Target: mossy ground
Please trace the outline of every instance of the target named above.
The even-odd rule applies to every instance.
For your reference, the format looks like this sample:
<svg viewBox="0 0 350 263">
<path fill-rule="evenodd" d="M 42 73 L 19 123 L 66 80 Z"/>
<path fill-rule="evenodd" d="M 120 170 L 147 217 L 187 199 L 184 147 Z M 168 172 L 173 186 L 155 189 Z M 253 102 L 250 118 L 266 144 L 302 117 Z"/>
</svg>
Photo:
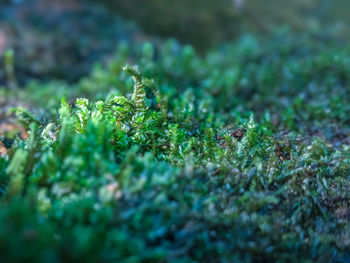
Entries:
<svg viewBox="0 0 350 263">
<path fill-rule="evenodd" d="M 262 41 L 248 34 L 238 41 L 209 52 L 204 56 L 198 56 L 193 48 L 170 41 L 157 48 L 148 43 L 141 46 L 121 45 L 107 67 L 96 66 L 91 75 L 72 85 L 61 82 L 33 83 L 18 91 L 3 91 L 2 95 L 9 100 L 14 97 L 33 106 L 26 110 L 19 108 L 9 117 L 30 132 L 26 141 L 13 134 L 3 134 L 1 138 L 7 152 L 0 160 L 0 188 L 1 198 L 0 221 L 0 262 L 42 262 L 348 262 L 350 258 L 350 210 L 349 102 L 350 53 L 348 48 L 302 36 L 277 35 L 269 41 Z M 139 67 L 123 66 L 133 63 Z"/>
</svg>

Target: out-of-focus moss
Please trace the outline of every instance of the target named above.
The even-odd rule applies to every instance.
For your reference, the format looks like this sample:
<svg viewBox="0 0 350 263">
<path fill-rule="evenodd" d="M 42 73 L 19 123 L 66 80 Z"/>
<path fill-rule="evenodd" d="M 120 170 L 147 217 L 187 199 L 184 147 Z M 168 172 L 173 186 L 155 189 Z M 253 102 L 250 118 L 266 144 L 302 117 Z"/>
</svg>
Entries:
<svg viewBox="0 0 350 263">
<path fill-rule="evenodd" d="M 15 61 L 14 65 L 17 79 L 22 86 L 31 79 L 47 80 L 52 78 L 75 82 L 84 75 L 89 73 L 93 64 L 106 58 L 114 51 L 116 45 L 121 42 L 131 42 L 142 35 L 135 25 L 122 19 L 116 15 L 109 13 L 104 6 L 91 4 L 87 5 L 68 1 L 62 1 L 60 6 L 56 7 L 58 2 L 29 0 L 10 5 L 1 4 L 0 13 L 0 31 L 3 43 L 2 49 L 7 48 L 14 50 Z M 0 85 L 4 85 L 8 80 L 9 72 L 0 71 Z M 6 54 L 0 51 L 0 66 L 6 63 Z"/>
<path fill-rule="evenodd" d="M 107 0 L 103 1 L 114 10 L 128 18 L 136 20 L 146 32 L 167 37 L 175 37 L 183 42 L 193 44 L 199 48 L 207 48 L 218 41 L 235 37 L 239 33 L 243 18 L 235 9 L 231 1 L 227 0 L 197 0 L 189 1 L 185 0 L 171 1 L 148 0 L 140 1 L 135 0 L 127 1 L 111 1 Z"/>
</svg>

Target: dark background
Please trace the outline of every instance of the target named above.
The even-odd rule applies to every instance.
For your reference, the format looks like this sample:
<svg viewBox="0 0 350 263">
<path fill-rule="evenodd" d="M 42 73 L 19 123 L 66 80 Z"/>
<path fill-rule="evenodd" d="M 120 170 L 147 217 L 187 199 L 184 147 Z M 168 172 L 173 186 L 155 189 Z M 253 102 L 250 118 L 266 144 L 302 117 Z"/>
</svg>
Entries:
<svg viewBox="0 0 350 263">
<path fill-rule="evenodd" d="M 158 42 L 171 37 L 185 44 L 192 44 L 200 53 L 210 48 L 235 39 L 239 36 L 248 32 L 265 38 L 279 31 L 286 31 L 311 34 L 316 38 L 328 38 L 334 41 L 346 43 L 350 37 L 348 27 L 350 19 L 348 13 L 350 3 L 346 0 L 229 0 L 94 0 L 87 1 L 67 0 L 2 0 L 0 6 L 0 57 L 2 61 L 6 49 L 10 48 L 15 50 L 17 79 L 21 84 L 30 79 L 47 79 L 56 78 L 74 82 L 90 71 L 93 64 L 106 58 L 113 53 L 120 42 L 130 42 L 134 43 L 147 41 Z M 3 72 L 0 72 L 0 84 L 4 84 Z"/>
</svg>

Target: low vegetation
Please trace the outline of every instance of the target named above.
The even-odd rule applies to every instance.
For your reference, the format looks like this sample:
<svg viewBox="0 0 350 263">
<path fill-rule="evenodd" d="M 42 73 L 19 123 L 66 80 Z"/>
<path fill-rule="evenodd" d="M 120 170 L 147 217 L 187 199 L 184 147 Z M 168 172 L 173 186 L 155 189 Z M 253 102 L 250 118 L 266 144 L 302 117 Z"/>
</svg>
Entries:
<svg viewBox="0 0 350 263">
<path fill-rule="evenodd" d="M 26 101 L 29 107 L 11 109 L 7 119 L 22 129 L 17 133 L 12 129 L 1 134 L 0 157 L 0 260 L 6 262 L 238 262 L 348 262 L 350 258 L 350 207 L 349 103 L 350 54 L 347 48 L 301 36 L 276 35 L 274 39 L 265 42 L 246 34 L 237 42 L 209 52 L 205 57 L 198 56 L 192 47 L 180 45 L 172 40 L 157 48 L 148 43 L 141 46 L 120 45 L 107 67 L 96 65 L 91 75 L 74 84 L 61 82 L 33 83 L 20 90 L 3 90 L 2 94 L 9 102 L 13 98 Z"/>
</svg>

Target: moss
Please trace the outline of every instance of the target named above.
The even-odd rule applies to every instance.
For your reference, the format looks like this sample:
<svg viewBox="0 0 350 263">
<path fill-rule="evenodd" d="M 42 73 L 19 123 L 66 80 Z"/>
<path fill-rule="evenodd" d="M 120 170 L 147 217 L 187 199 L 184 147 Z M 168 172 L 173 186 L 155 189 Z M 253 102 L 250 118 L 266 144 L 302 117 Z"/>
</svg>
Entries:
<svg viewBox="0 0 350 263">
<path fill-rule="evenodd" d="M 349 245 L 349 143 L 347 139 L 349 109 L 348 105 L 348 49 L 336 46 L 332 47 L 308 38 L 301 39 L 298 43 L 287 38 L 277 45 L 247 35 L 239 41 L 201 57 L 189 46 L 183 47 L 172 40 L 158 49 L 148 43 L 141 47 L 121 47 L 107 68 L 96 67 L 92 74 L 73 86 L 62 83 L 34 84 L 18 93 L 33 104 L 48 109 L 44 114 L 32 107 L 33 115 L 22 109 L 17 111 L 17 119 L 31 130 L 28 140 L 14 139 L 6 156 L 0 159 L 0 192 L 1 196 L 0 223 L 0 255 L 5 262 L 39 261 L 88 262 L 299 262 L 347 262 L 350 256 Z M 62 94 L 72 98 L 82 94 L 88 98 L 79 98 L 69 103 L 61 99 Z M 122 67 L 132 60 L 139 62 L 139 67 Z M 15 96 L 9 91 L 6 96 Z"/>
</svg>

